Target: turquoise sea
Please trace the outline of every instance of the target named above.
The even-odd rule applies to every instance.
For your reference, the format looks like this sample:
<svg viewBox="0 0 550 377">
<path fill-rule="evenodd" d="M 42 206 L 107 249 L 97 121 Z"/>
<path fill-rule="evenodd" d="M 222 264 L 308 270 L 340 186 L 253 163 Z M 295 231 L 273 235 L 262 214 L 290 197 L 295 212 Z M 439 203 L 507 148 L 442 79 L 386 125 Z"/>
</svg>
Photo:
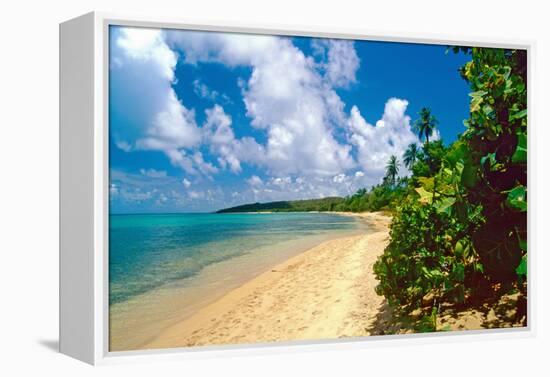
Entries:
<svg viewBox="0 0 550 377">
<path fill-rule="evenodd" d="M 175 280 L 188 278 L 197 274 L 208 265 L 249 253 L 264 251 L 267 246 L 272 247 L 279 243 L 330 233 L 357 230 L 358 224 L 354 218 L 322 213 L 280 213 L 258 214 L 166 214 L 110 215 L 109 257 L 110 304 L 121 302 Z"/>
</svg>

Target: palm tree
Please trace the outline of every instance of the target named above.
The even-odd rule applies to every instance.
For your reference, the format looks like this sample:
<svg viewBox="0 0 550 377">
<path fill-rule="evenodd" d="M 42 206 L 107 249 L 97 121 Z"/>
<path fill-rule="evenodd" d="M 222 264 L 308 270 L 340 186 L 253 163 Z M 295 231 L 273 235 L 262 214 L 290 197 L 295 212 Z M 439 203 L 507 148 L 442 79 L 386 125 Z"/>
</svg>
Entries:
<svg viewBox="0 0 550 377">
<path fill-rule="evenodd" d="M 403 161 L 405 166 L 410 169 L 420 157 L 420 150 L 417 145 L 416 143 L 411 143 L 406 150 L 403 155 Z"/>
<path fill-rule="evenodd" d="M 399 168 L 399 162 L 396 156 L 392 155 L 389 160 L 386 166 L 386 175 L 384 180 L 389 183 L 393 186 L 395 185 L 397 174 L 398 176 Z"/>
<path fill-rule="evenodd" d="M 429 137 L 433 132 L 438 124 L 438 120 L 431 114 L 431 110 L 429 108 L 423 107 L 419 113 L 420 118 L 415 121 L 414 125 L 418 133 L 419 138 L 425 137 L 427 145 L 429 142 Z"/>
</svg>

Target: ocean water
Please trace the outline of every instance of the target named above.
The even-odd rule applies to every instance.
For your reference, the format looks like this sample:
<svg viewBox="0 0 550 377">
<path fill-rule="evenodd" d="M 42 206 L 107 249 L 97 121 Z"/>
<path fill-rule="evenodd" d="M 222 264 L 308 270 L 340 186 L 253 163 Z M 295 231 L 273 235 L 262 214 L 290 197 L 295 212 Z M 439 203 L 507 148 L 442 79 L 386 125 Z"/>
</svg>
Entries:
<svg viewBox="0 0 550 377">
<path fill-rule="evenodd" d="M 109 254 L 110 304 L 121 302 L 175 280 L 189 278 L 199 273 L 206 266 L 248 253 L 264 251 L 267 246 L 274 246 L 279 243 L 330 233 L 355 230 L 358 226 L 357 221 L 351 217 L 320 213 L 223 214 L 199 214 L 110 215 Z"/>
</svg>

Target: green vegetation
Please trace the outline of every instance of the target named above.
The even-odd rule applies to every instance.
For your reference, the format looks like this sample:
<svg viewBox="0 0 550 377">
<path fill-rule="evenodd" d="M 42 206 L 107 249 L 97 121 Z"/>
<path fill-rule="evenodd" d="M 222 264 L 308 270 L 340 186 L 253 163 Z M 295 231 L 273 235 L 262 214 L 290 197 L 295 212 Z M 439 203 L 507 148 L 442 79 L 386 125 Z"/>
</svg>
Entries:
<svg viewBox="0 0 550 377">
<path fill-rule="evenodd" d="M 422 152 L 421 151 L 417 144 L 413 143 L 408 146 L 408 147 L 403 156 L 403 160 L 406 167 L 408 168 L 412 168 L 419 159 Z"/>
<path fill-rule="evenodd" d="M 223 209 L 216 212 L 217 213 L 226 213 L 249 212 L 296 212 L 319 211 L 333 211 L 339 205 L 344 202 L 344 198 L 338 197 L 326 197 L 328 198 L 304 200 L 286 201 L 281 201 L 265 203 L 257 203 L 249 204 Z"/>
<path fill-rule="evenodd" d="M 432 115 L 429 108 L 423 107 L 419 114 L 419 119 L 415 121 L 414 125 L 417 129 L 419 138 L 425 137 L 426 144 L 429 144 L 429 138 L 432 134 L 436 127 L 438 123 L 437 119 Z"/>
<path fill-rule="evenodd" d="M 428 109 L 423 108 L 415 125 L 426 141 L 420 153 L 407 150 L 403 158 L 413 173 L 397 205 L 390 232 L 391 240 L 384 253 L 375 264 L 374 271 L 380 282 L 376 291 L 387 298 L 390 304 L 406 313 L 420 308 L 424 310 L 422 331 L 438 331 L 436 318 L 441 305 L 474 305 L 482 300 L 495 300 L 504 294 L 514 291 L 520 293 L 517 312 L 520 317 L 525 314 L 527 291 L 527 152 L 526 51 L 476 48 L 454 48 L 455 52 L 463 51 L 473 58 L 461 68 L 460 75 L 471 84 L 470 118 L 465 121 L 466 131 L 448 149 L 440 142 L 430 142 L 429 138 L 437 122 Z"/>
</svg>

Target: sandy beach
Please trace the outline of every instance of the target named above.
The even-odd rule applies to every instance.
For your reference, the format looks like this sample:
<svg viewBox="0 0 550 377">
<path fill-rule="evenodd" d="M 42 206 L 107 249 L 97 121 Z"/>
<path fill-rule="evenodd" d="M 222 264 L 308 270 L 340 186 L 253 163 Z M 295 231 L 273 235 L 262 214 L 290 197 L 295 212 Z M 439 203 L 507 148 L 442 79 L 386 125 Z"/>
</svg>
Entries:
<svg viewBox="0 0 550 377">
<path fill-rule="evenodd" d="M 359 214 L 341 213 L 350 216 L 359 216 L 371 225 L 373 232 L 366 234 L 329 240 L 291 258 L 249 281 L 197 312 L 192 316 L 165 329 L 154 339 L 141 348 L 146 349 L 228 344 L 261 343 L 277 341 L 324 339 L 364 336 L 370 335 L 368 331 L 384 303 L 384 299 L 374 292 L 377 282 L 372 271 L 373 264 L 384 249 L 389 239 L 388 230 L 390 217 L 380 213 L 369 213 Z"/>
</svg>

